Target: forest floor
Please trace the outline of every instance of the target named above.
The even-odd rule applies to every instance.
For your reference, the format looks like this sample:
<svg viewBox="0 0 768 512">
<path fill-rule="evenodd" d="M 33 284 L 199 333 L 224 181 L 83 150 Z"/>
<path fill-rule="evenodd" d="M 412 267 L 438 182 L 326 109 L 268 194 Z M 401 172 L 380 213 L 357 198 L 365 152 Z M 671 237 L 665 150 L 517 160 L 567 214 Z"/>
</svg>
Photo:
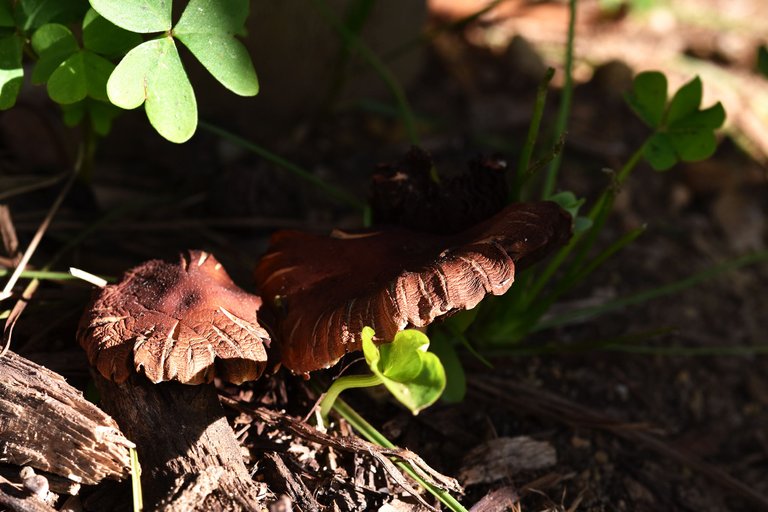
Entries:
<svg viewBox="0 0 768 512">
<path fill-rule="evenodd" d="M 539 333 L 522 345 L 495 350 L 491 371 L 469 354 L 462 355 L 468 378 L 468 398 L 460 404 L 439 403 L 415 417 L 383 396 L 350 391 L 345 399 L 394 443 L 412 450 L 439 471 L 466 485 L 462 502 L 469 508 L 491 492 L 512 511 L 725 511 L 768 510 L 768 318 L 768 265 L 763 259 L 677 292 Z M 604 246 L 635 227 L 647 225 L 646 232 L 557 304 L 553 316 L 660 288 L 745 255 L 765 251 L 768 238 L 768 109 L 768 79 L 753 72 L 757 46 L 768 37 L 765 12 L 757 19 L 758 0 L 687 2 L 645 13 L 598 11 L 594 2 L 582 2 L 577 30 L 575 88 L 559 187 L 592 201 L 608 183 L 604 168 L 618 169 L 648 134 L 621 99 L 636 71 L 658 68 L 668 74 L 672 88 L 700 73 L 705 87 L 705 106 L 722 99 L 730 119 L 720 147 L 713 158 L 658 174 L 642 163 L 622 189 L 601 242 Z M 251 289 L 251 271 L 275 229 L 296 228 L 319 232 L 359 226 L 362 218 L 279 168 L 204 130 L 181 148 L 158 139 L 131 113 L 100 145 L 91 182 L 77 184 L 56 216 L 31 266 L 40 267 L 77 235 L 89 231 L 56 265 L 56 270 L 73 266 L 112 277 L 146 259 L 171 258 L 190 247 L 214 253 L 239 285 Z M 560 66 L 568 16 L 565 4 L 509 1 L 459 31 L 442 34 L 423 46 L 422 69 L 407 91 L 422 133 L 421 142 L 440 168 L 460 168 L 476 154 L 499 154 L 514 165 L 527 129 L 539 80 L 547 65 Z M 401 125 L 382 108 L 347 108 L 314 118 L 268 148 L 365 199 L 370 174 L 378 163 L 398 161 L 407 150 Z M 77 323 L 91 292 L 86 284 L 67 282 L 45 282 L 15 327 L 11 349 L 64 375 L 72 383 L 86 390 L 90 376 L 87 361 L 74 339 Z M 40 183 L 61 172 L 73 134 L 62 130 L 45 106 L 34 100 L 0 120 L 4 147 L 0 178 L 10 184 Z M 339 510 L 365 510 L 391 499 L 363 469 L 359 457 L 338 456 L 338 474 L 326 473 L 333 450 L 290 438 L 284 455 L 322 505 L 340 499 Z M 302 379 L 281 372 L 278 379 L 235 387 L 220 385 L 221 394 L 302 417 L 308 415 L 317 396 Z M 23 249 L 39 225 L 60 185 L 5 198 Z M 229 410 L 254 465 L 259 450 L 275 444 L 279 435 L 270 426 Z M 483 2 L 433 2 L 433 20 L 457 19 L 479 8 Z M 547 155 L 561 82 L 556 78 L 544 117 L 539 156 Z M 506 445 L 509 439 L 538 442 L 535 455 L 526 456 Z M 415 506 L 405 496 L 387 510 L 406 510 Z M 353 479 L 365 499 L 352 492 L 342 479 Z M 602 347 L 601 340 L 621 338 L 632 341 Z M 270 480 L 256 464 L 255 478 Z M 733 18 L 715 16 L 721 8 Z M 506 460 L 495 455 L 513 449 Z"/>
</svg>

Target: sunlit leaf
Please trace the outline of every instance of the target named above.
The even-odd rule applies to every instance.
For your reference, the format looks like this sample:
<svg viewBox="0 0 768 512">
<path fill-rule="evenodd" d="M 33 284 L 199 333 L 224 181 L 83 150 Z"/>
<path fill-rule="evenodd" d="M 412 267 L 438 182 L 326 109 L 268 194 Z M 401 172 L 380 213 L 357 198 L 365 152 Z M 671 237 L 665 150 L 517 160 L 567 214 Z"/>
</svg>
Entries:
<svg viewBox="0 0 768 512">
<path fill-rule="evenodd" d="M 377 348 L 373 342 L 373 330 L 364 329 L 362 335 L 363 350 L 371 371 L 380 378 L 392 395 L 415 414 L 432 404 L 439 398 L 445 388 L 446 382 L 445 370 L 435 354 L 426 352 L 429 342 L 427 335 L 415 330 L 408 330 L 397 333 L 390 347 L 385 344 Z"/>
<path fill-rule="evenodd" d="M 173 32 L 175 37 L 181 41 L 217 80 L 234 93 L 244 96 L 252 96 L 258 93 L 259 87 L 255 71 L 245 46 L 235 38 L 235 34 L 242 32 L 248 13 L 248 0 L 231 0 L 225 3 L 218 0 L 191 0 L 187 6 Z"/>
<path fill-rule="evenodd" d="M 117 26 L 132 32 L 145 33 L 165 32 L 171 29 L 172 17 L 172 0 L 90 0 L 91 6 L 102 16 Z M 229 2 L 221 2 L 226 5 Z"/>
<path fill-rule="evenodd" d="M 161 135 L 170 141 L 180 143 L 189 139 L 194 133 L 197 123 L 197 110 L 194 92 L 181 63 L 178 53 L 172 38 L 162 37 L 142 44 L 130 51 L 118 65 L 110 77 L 107 86 L 109 98 L 112 103 L 124 109 L 134 109 L 146 102 L 145 109 L 150 122 Z"/>
</svg>

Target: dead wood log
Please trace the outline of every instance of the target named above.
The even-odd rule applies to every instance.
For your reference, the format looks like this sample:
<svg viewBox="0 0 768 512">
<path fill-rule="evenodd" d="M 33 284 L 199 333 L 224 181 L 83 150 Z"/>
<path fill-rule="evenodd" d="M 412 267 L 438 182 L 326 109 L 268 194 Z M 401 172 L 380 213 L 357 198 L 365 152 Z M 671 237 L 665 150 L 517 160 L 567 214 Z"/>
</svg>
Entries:
<svg viewBox="0 0 768 512">
<path fill-rule="evenodd" d="M 130 474 L 129 448 L 133 444 L 125 438 L 112 418 L 84 398 L 81 392 L 68 384 L 63 377 L 12 352 L 0 358 L 0 462 L 28 466 L 66 477 L 73 481 L 88 484 L 96 484 L 105 478 L 122 479 Z"/>
<path fill-rule="evenodd" d="M 258 510 L 264 507 L 263 502 L 267 494 L 266 487 L 253 481 L 245 467 L 239 445 L 219 403 L 215 388 L 209 385 L 188 386 L 171 381 L 153 385 L 143 376 L 133 375 L 124 383 L 118 384 L 95 375 L 105 409 L 112 414 L 125 433 L 136 443 L 142 470 L 142 486 L 146 510 L 169 511 L 191 511 Z"/>
</svg>

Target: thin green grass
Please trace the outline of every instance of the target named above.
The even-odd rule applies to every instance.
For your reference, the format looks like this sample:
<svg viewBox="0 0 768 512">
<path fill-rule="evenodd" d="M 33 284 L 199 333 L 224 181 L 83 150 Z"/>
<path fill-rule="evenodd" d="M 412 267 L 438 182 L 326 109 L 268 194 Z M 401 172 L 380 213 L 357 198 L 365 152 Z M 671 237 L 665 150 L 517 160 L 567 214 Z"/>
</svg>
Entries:
<svg viewBox="0 0 768 512">
<path fill-rule="evenodd" d="M 565 78 L 558 114 L 555 126 L 555 141 L 565 136 L 567 128 L 567 124 L 570 114 L 573 89 L 573 77 L 572 73 L 573 63 L 573 52 L 575 35 L 576 13 L 576 8 L 577 0 L 569 0 L 569 19 L 567 43 L 564 68 Z M 560 165 L 562 158 L 562 152 L 558 152 L 553 159 L 549 166 L 545 177 L 545 181 L 542 192 L 542 198 L 545 199 L 551 196 L 554 192 Z"/>
<path fill-rule="evenodd" d="M 333 409 L 340 415 L 356 430 L 369 441 L 380 446 L 392 449 L 397 447 L 392 443 L 361 416 L 352 408 L 341 399 L 337 399 L 334 403 Z M 404 471 L 430 493 L 433 495 L 450 510 L 456 512 L 468 512 L 465 508 L 449 493 L 432 485 L 423 478 L 408 464 L 397 460 L 396 465 Z"/>
<path fill-rule="evenodd" d="M 333 198 L 340 202 L 362 211 L 365 207 L 365 204 L 354 196 L 343 190 L 334 186 L 303 168 L 268 150 L 257 144 L 232 133 L 222 128 L 204 121 L 199 121 L 199 127 L 224 139 L 234 144 L 250 151 L 258 155 L 268 161 L 291 172 L 298 177 L 316 186 Z"/>
<path fill-rule="evenodd" d="M 361 39 L 358 35 L 353 32 L 338 19 L 324 0 L 310 0 L 313 6 L 326 22 L 330 26 L 337 32 L 346 46 L 352 50 L 356 51 L 365 62 L 373 69 L 386 85 L 396 102 L 409 140 L 414 145 L 421 145 L 413 114 L 403 88 L 397 79 L 387 66 Z"/>
</svg>

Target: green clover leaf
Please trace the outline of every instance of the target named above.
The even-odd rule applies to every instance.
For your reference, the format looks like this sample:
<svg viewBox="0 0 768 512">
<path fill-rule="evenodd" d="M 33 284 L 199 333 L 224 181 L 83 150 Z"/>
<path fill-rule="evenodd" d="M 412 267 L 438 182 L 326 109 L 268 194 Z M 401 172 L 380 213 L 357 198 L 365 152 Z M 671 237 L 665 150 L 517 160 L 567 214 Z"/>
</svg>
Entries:
<svg viewBox="0 0 768 512">
<path fill-rule="evenodd" d="M 446 386 L 445 371 L 438 357 L 434 354 L 426 351 L 429 345 L 429 339 L 424 333 L 411 329 L 398 332 L 391 344 L 387 344 L 377 347 L 373 341 L 374 331 L 366 326 L 361 335 L 364 354 L 371 370 L 381 381 L 398 401 L 407 407 L 415 414 L 432 404 L 439 398 Z"/>
<path fill-rule="evenodd" d="M 19 36 L 15 35 L 12 35 L 0 38 L 0 110 L 5 110 L 14 106 L 22 84 L 23 76 L 22 58 L 23 42 Z"/>
<path fill-rule="evenodd" d="M 177 49 L 171 37 L 162 37 L 144 43 L 131 50 L 117 66 L 107 82 L 107 90 L 110 101 L 121 108 L 128 109 L 136 108 L 146 102 L 145 109 L 150 123 L 164 138 L 177 143 L 185 142 L 194 134 L 197 123 L 197 108 L 194 92 L 181 63 Z"/>
<path fill-rule="evenodd" d="M 48 80 L 47 86 L 49 95 L 53 100 L 61 104 L 68 104 L 83 100 L 87 96 L 107 102 L 106 83 L 115 66 L 106 59 L 87 50 L 81 50 L 76 52 L 55 69 Z"/>
<path fill-rule="evenodd" d="M 655 130 L 643 147 L 643 155 L 653 168 L 658 171 L 668 170 L 679 161 L 698 161 L 710 157 L 716 149 L 717 141 L 714 131 L 720 127 L 725 120 L 725 111 L 719 102 L 707 109 L 700 109 L 703 94 L 701 81 L 697 76 L 685 84 L 675 93 L 670 102 L 666 105 L 667 85 L 665 76 L 658 72 L 643 72 L 635 78 L 632 91 L 627 97 L 628 103 L 643 121 Z"/>
<path fill-rule="evenodd" d="M 257 77 L 247 50 L 234 36 L 242 31 L 248 14 L 248 0 L 234 0 L 224 3 L 219 0 L 191 0 L 174 28 L 173 33 L 220 83 L 233 92 L 242 96 L 252 96 L 257 94 L 259 89 Z"/>
<path fill-rule="evenodd" d="M 82 122 L 87 115 L 95 133 L 99 135 L 106 136 L 110 131 L 113 120 L 122 111 L 110 103 L 96 100 L 92 98 L 86 98 L 81 101 L 70 104 L 62 105 L 62 110 L 64 123 L 69 126 L 74 126 Z"/>
<path fill-rule="evenodd" d="M 35 31 L 31 39 L 31 46 L 39 58 L 33 71 L 31 79 L 33 84 L 41 84 L 47 82 L 51 75 L 59 66 L 79 49 L 77 41 L 68 27 L 55 23 L 50 23 L 42 26 Z"/>
<path fill-rule="evenodd" d="M 667 80 L 664 74 L 654 71 L 640 73 L 635 77 L 631 91 L 627 94 L 626 99 L 627 103 L 644 122 L 652 128 L 656 128 L 660 126 L 664 115 L 667 98 Z"/>
<path fill-rule="evenodd" d="M 100 15 L 119 27 L 132 32 L 144 33 L 168 32 L 171 28 L 172 18 L 172 0 L 90 0 L 90 4 Z"/>
</svg>

